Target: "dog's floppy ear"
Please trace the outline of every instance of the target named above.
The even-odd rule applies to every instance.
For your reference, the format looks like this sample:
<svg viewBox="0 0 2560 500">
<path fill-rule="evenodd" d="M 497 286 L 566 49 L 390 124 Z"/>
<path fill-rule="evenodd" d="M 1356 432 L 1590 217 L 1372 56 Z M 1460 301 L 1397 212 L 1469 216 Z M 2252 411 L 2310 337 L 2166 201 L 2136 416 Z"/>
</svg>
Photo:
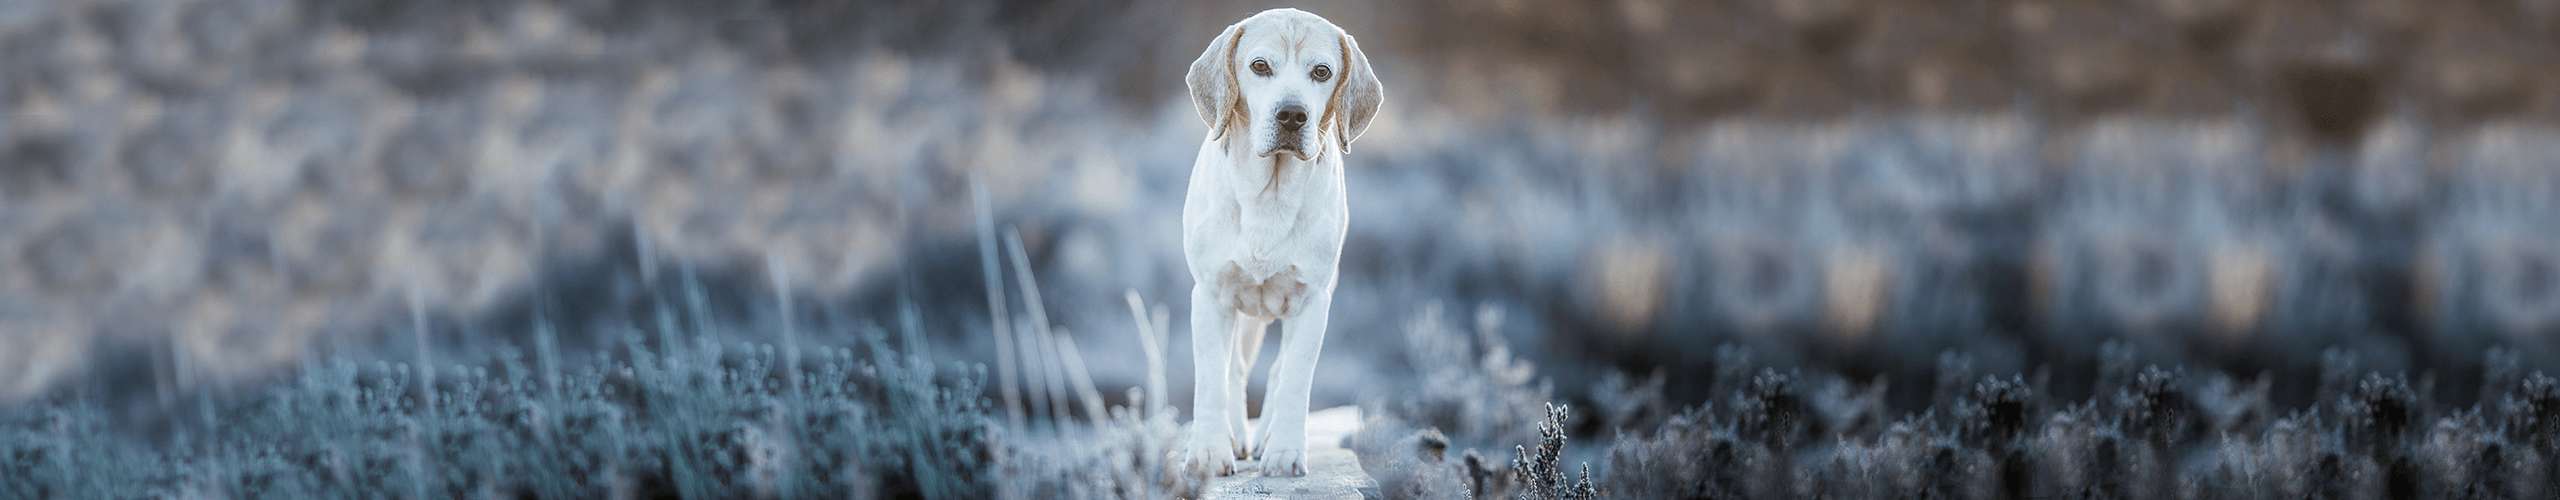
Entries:
<svg viewBox="0 0 2560 500">
<path fill-rule="evenodd" d="M 1384 90 L 1365 54 L 1351 35 L 1344 33 L 1341 38 L 1344 65 L 1343 78 L 1333 94 L 1333 101 L 1328 108 L 1328 114 L 1332 114 L 1340 147 L 1347 152 L 1349 143 L 1357 139 L 1371 123 L 1384 99 Z"/>
<path fill-rule="evenodd" d="M 1243 33 L 1243 21 L 1228 26 L 1219 36 L 1212 40 L 1199 58 L 1192 63 L 1186 76 L 1186 81 L 1196 109 L 1204 123 L 1209 126 L 1212 138 L 1221 137 L 1240 106 L 1237 101 L 1241 98 L 1234 75 L 1233 52 Z"/>
</svg>

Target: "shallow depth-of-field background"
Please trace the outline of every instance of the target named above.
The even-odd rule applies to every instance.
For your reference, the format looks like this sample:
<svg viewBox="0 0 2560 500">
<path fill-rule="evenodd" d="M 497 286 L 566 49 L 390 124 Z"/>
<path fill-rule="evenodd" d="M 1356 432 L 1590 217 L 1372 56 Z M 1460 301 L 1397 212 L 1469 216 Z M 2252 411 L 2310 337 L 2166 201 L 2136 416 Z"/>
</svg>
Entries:
<svg viewBox="0 0 2560 500">
<path fill-rule="evenodd" d="M 1632 497 L 1905 496 L 2543 496 L 2560 473 L 2560 354 L 2560 1 L 1615 0 L 1596 2 L 1319 2 L 1303 6 L 1357 35 L 1389 91 L 1385 110 L 1349 156 L 1353 222 L 1314 405 L 1361 405 L 1372 425 L 1353 442 L 1390 497 L 1584 493 L 1541 464 L 1542 425 L 1572 444 L 1544 452 L 1567 477 L 1589 462 L 1598 493 Z M 1025 2 L 48 0 L 0 3 L 0 458 L 0 496 L 840 495 L 1142 495 L 1197 486 L 1159 463 L 1191 393 L 1178 210 L 1201 127 L 1183 94 L 1182 72 L 1221 27 L 1264 6 L 1230 2 Z"/>
</svg>

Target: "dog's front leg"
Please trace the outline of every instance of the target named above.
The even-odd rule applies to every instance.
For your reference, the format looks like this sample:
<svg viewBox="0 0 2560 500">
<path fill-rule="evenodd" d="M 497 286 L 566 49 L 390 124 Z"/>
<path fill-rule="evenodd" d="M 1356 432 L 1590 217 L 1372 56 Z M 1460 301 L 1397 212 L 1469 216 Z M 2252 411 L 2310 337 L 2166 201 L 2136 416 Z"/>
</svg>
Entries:
<svg viewBox="0 0 2560 500">
<path fill-rule="evenodd" d="M 1289 316 L 1281 321 L 1282 346 L 1275 359 L 1265 398 L 1262 429 L 1256 448 L 1264 476 L 1297 476 L 1306 474 L 1306 420 L 1309 410 L 1313 377 L 1327 327 L 1332 289 L 1329 285 L 1308 294 Z"/>
<path fill-rule="evenodd" d="M 1229 423 L 1232 416 L 1226 414 L 1234 404 L 1231 398 L 1240 398 L 1242 394 L 1232 394 L 1230 364 L 1235 356 L 1233 342 L 1235 312 L 1216 296 L 1209 283 L 1195 284 L 1191 306 L 1191 326 L 1195 380 L 1193 404 L 1193 419 L 1189 426 L 1181 460 L 1192 471 L 1223 475 L 1232 474 L 1236 458 L 1232 452 L 1242 443 Z"/>
</svg>

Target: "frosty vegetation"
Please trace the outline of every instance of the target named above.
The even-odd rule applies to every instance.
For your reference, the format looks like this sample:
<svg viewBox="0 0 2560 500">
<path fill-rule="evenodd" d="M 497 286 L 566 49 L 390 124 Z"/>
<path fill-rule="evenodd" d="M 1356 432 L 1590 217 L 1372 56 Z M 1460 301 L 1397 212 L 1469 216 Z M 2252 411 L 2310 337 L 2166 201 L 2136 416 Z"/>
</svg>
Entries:
<svg viewBox="0 0 2560 500">
<path fill-rule="evenodd" d="M 1370 421 L 1349 441 L 1389 498 L 2542 498 L 2559 491 L 2551 482 L 2560 469 L 2560 379 L 2524 366 L 2510 349 L 2486 351 L 2479 395 L 2443 394 L 2431 378 L 2366 370 L 2345 350 L 2325 355 L 2315 400 L 2301 407 L 2278 406 L 2267 396 L 2270 381 L 2142 363 L 2127 345 L 2109 344 L 2096 382 L 2085 388 L 2057 388 L 2047 375 L 1976 373 L 1961 353 L 1940 357 L 1933 401 L 1917 411 L 1893 411 L 1877 397 L 1887 380 L 1851 381 L 1834 374 L 1758 365 L 1742 348 L 1726 348 L 1708 381 L 1720 397 L 1668 413 L 1657 379 L 1645 383 L 1614 376 L 1589 393 L 1597 413 L 1580 419 L 1565 407 L 1542 401 L 1549 389 L 1497 339 L 1441 327 L 1427 318 L 1406 331 L 1417 366 L 1439 366 L 1412 400 L 1372 402 Z M 1569 447 L 1569 429 L 1583 429 L 1596 443 Z M 1480 405 L 1459 413 L 1434 409 L 1468 402 Z M 2087 398 L 2053 397 L 2059 391 L 2086 392 Z"/>
<path fill-rule="evenodd" d="M 674 306 L 653 325 L 622 337 L 620 346 L 580 364 L 564 362 L 548 325 L 538 325 L 534 345 L 500 349 L 486 362 L 435 366 L 337 360 L 307 362 L 292 379 L 243 398 L 199 392 L 159 434 L 135 433 L 82 394 L 8 409 L 0 427 L 0 498 L 275 498 L 602 497 L 1137 498 L 1196 492 L 1201 478 L 1171 474 L 1163 461 L 1176 428 L 1172 412 L 1135 403 L 1042 430 L 1008 427 L 994 409 L 985 366 L 917 355 L 919 334 L 909 322 L 894 341 L 881 329 L 828 328 L 808 346 L 728 342 L 707 334 L 705 311 Z"/>
<path fill-rule="evenodd" d="M 984 365 L 918 355 L 916 327 L 808 327 L 808 345 L 722 342 L 688 308 L 672 307 L 653 324 L 625 335 L 611 352 L 570 363 L 541 324 L 531 345 L 499 349 L 485 361 L 442 365 L 335 360 L 306 362 L 291 379 L 242 398 L 199 393 L 156 433 L 132 433 L 78 394 L 0 412 L 0 496 L 13 498 L 112 497 L 716 497 L 1139 498 L 1194 494 L 1204 478 L 1178 475 L 1166 460 L 1180 429 L 1172 408 L 1151 405 L 1138 387 L 1103 412 L 1022 427 L 1006 423 Z M 1479 334 L 1501 321 L 1489 311 L 1470 329 L 1449 328 L 1434 308 L 1420 312 L 1403 333 L 1418 366 L 1438 366 L 1405 399 L 1371 401 L 1364 430 L 1346 440 L 1389 498 L 2544 498 L 2553 492 L 2560 438 L 2560 379 L 2523 367 L 2511 351 L 2490 350 L 2476 404 L 2436 391 L 2432 380 L 2364 370 L 2341 350 L 2325 360 L 2316 403 L 2292 409 L 2270 403 L 2266 381 L 2138 363 L 2131 349 L 2113 345 L 2088 398 L 2058 398 L 2046 375 L 1975 373 L 1962 354 L 1941 357 L 1936 399 L 1925 410 L 1893 411 L 1878 398 L 1877 382 L 1760 365 L 1742 348 L 1727 348 L 1710 381 L 1722 397 L 1680 409 L 1660 395 L 1660 381 L 1613 377 L 1576 405 L 1562 400 L 1498 338 Z"/>
</svg>

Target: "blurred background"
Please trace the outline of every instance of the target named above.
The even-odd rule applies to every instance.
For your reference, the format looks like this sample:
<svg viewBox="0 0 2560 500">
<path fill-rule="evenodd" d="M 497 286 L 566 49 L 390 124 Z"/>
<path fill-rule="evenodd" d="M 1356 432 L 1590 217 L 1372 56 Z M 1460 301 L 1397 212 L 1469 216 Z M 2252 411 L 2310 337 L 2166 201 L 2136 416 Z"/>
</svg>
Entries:
<svg viewBox="0 0 2560 500">
<path fill-rule="evenodd" d="M 2189 367 L 2274 376 L 2277 400 L 2301 405 L 2325 352 L 2434 377 L 2444 397 L 2470 398 L 2485 348 L 2510 347 L 2530 366 L 2555 366 L 2560 298 L 2560 0 L 1493 1 L 1302 2 L 1358 37 L 1389 92 L 1382 114 L 1350 155 L 1351 234 L 1316 396 L 1318 407 L 1397 397 L 1422 381 L 1405 330 L 1439 315 L 1503 342 L 1572 400 L 1606 375 L 1664 373 L 1672 400 L 1703 401 L 1720 352 L 1746 347 L 1763 361 L 1892 382 L 1885 397 L 1906 407 L 1927 403 L 1930 376 L 1952 352 L 1980 371 L 2087 380 L 2103 346 Z M 1179 204 L 1202 127 L 1183 94 L 1182 71 L 1223 26 L 1269 5 L 1230 1 L 898 2 L 736 1 L 22 0 L 0 5 L 0 402 L 73 392 L 147 402 L 175 391 L 253 388 L 314 357 L 467 359 L 555 324 L 573 354 L 649 328 L 664 303 L 694 303 L 724 319 L 717 334 L 769 342 L 786 322 L 822 338 L 911 321 L 944 360 L 996 363 L 991 304 L 1039 306 L 1079 346 L 1103 388 L 1135 386 L 1146 373 L 1126 294 L 1171 317 L 1171 379 L 1189 385 Z M 1006 264 L 992 277 L 980 251 L 1018 234 L 1037 294 Z"/>
</svg>

